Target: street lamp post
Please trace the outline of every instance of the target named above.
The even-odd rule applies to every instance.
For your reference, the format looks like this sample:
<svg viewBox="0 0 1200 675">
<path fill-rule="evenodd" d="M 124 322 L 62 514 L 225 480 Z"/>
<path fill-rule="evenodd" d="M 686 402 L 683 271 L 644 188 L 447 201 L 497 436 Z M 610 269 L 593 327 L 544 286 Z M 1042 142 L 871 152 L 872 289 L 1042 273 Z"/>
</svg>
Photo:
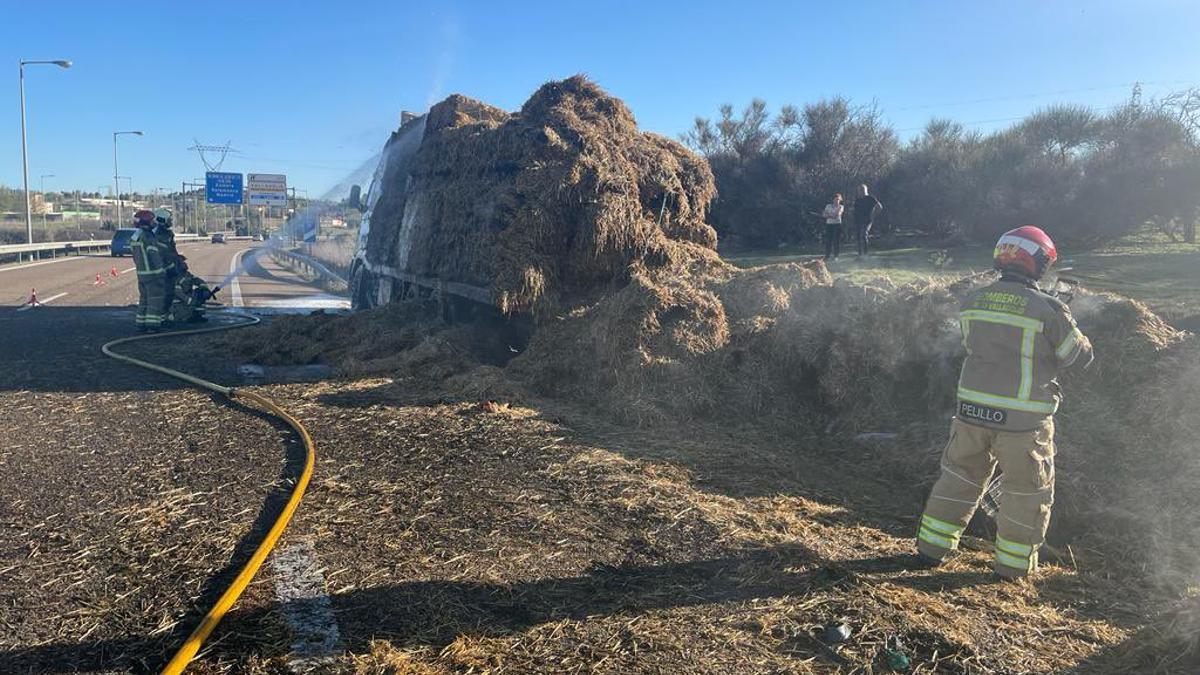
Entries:
<svg viewBox="0 0 1200 675">
<path fill-rule="evenodd" d="M 42 206 L 43 224 L 43 231 L 48 237 L 47 218 L 46 212 L 47 208 L 46 191 L 45 193 L 44 182 L 45 178 L 50 177 L 57 177 L 53 174 L 44 174 L 40 176 L 40 192 L 43 202 Z"/>
<path fill-rule="evenodd" d="M 133 192 L 132 181 L 132 176 L 117 176 L 119 182 L 122 180 L 127 181 L 127 189 L 130 195 L 131 199 L 131 208 L 132 206 L 132 201 L 134 196 Z M 119 193 L 118 198 L 119 200 Z"/>
<path fill-rule="evenodd" d="M 114 187 L 116 191 L 116 215 L 118 228 L 122 226 L 121 199 L 119 188 L 118 175 L 119 175 L 117 155 L 117 136 L 127 134 L 140 136 L 144 135 L 142 131 L 118 131 L 113 133 L 114 179 Z"/>
<path fill-rule="evenodd" d="M 207 224 L 208 210 L 207 206 L 206 195 L 198 190 L 195 199 L 195 214 L 197 214 L 194 219 L 197 218 L 198 228 L 202 226 L 207 231 Z M 206 182 L 202 179 L 193 179 L 192 185 L 199 187 L 206 186 Z M 199 233 L 199 228 L 196 232 Z"/>
<path fill-rule="evenodd" d="M 33 244 L 32 229 L 32 218 L 30 196 L 28 181 L 28 167 L 26 117 L 24 87 L 24 65 L 48 64 L 56 65 L 62 68 L 69 68 L 73 63 L 68 60 L 19 60 L 19 76 L 21 115 L 23 180 L 25 197 L 25 209 L 28 243 Z"/>
</svg>

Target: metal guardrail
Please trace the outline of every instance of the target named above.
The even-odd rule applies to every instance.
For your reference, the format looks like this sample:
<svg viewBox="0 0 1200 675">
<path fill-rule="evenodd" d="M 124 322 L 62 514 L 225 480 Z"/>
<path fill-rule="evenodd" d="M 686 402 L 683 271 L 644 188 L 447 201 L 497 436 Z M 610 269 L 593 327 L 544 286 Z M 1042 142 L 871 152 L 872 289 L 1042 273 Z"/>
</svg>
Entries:
<svg viewBox="0 0 1200 675">
<path fill-rule="evenodd" d="M 271 248 L 270 255 L 279 255 L 288 259 L 312 271 L 318 276 L 334 281 L 342 285 L 348 286 L 348 281 L 343 277 L 330 269 L 322 263 L 308 256 L 288 250 L 276 248 Z"/>
<path fill-rule="evenodd" d="M 76 250 L 84 250 L 106 248 L 110 246 L 110 241 L 85 240 L 87 241 L 53 242 L 29 244 L 8 245 L 0 246 L 0 255 L 11 254 L 33 253 Z"/>
<path fill-rule="evenodd" d="M 11 255 L 51 253 L 52 256 L 59 252 L 69 253 L 75 251 L 108 249 L 111 245 L 111 240 L 84 240 L 80 241 L 60 242 L 47 242 L 31 244 L 4 245 L 0 247 L 0 256 Z M 176 234 L 176 240 L 184 242 L 196 241 L 200 240 L 199 235 L 191 234 Z"/>
</svg>

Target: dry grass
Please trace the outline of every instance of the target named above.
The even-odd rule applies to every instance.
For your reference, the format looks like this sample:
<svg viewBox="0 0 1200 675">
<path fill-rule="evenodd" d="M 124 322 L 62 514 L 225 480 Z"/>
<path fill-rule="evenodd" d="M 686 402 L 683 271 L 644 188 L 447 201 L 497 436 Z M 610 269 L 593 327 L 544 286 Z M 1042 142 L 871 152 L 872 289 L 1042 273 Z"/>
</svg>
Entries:
<svg viewBox="0 0 1200 675">
<path fill-rule="evenodd" d="M 357 247 L 357 231 L 347 231 L 338 233 L 333 237 L 321 239 L 311 245 L 310 252 L 311 256 L 325 264 L 332 270 L 341 274 L 343 278 L 347 278 Z"/>
</svg>

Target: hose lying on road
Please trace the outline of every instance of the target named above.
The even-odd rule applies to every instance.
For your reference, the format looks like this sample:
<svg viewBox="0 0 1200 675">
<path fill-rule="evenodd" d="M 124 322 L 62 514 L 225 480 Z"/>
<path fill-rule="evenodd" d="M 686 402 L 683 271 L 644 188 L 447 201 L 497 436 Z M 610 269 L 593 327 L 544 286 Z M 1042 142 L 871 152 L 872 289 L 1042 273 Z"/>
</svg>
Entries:
<svg viewBox="0 0 1200 675">
<path fill-rule="evenodd" d="M 299 504 L 312 475 L 315 461 L 315 446 L 308 432 L 300 422 L 272 401 L 256 393 L 223 386 L 170 368 L 114 352 L 112 348 L 122 344 L 151 339 L 205 333 L 245 327 L 259 323 L 259 318 L 251 316 L 235 315 L 250 321 L 180 331 L 132 336 L 111 341 L 102 346 L 102 352 L 111 358 L 172 377 L 267 411 L 287 423 L 301 438 L 306 454 L 304 468 L 292 491 L 290 498 L 270 529 L 232 583 L 222 594 L 162 671 L 164 675 L 174 675 L 182 672 L 217 625 L 243 592 L 279 539 Z"/>
</svg>

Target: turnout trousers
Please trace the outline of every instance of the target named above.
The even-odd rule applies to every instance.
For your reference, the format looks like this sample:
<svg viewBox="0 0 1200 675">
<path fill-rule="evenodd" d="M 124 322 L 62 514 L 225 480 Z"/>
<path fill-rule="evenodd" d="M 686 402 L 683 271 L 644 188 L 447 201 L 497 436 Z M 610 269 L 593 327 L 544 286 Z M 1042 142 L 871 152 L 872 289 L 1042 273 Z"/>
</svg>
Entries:
<svg viewBox="0 0 1200 675">
<path fill-rule="evenodd" d="M 952 422 L 950 437 L 941 459 L 941 473 L 931 492 L 919 525 L 918 550 L 927 557 L 941 560 L 957 548 L 959 541 L 998 465 L 1003 472 L 994 555 L 994 570 L 1003 577 L 1016 578 L 1029 574 L 1037 568 L 1038 550 L 1044 542 L 1054 496 L 1054 425 L 1052 417 L 1047 417 L 1034 431 L 1010 432 L 966 423 L 957 419 Z"/>
<path fill-rule="evenodd" d="M 203 320 L 206 312 L 205 304 L 210 296 L 209 288 L 201 281 L 189 273 L 185 272 L 178 276 L 174 286 L 174 300 L 169 313 L 170 321 L 177 323 L 184 323 Z"/>
<path fill-rule="evenodd" d="M 167 323 L 171 321 L 172 307 L 175 300 L 175 288 L 179 275 L 173 271 L 169 270 L 165 276 L 164 286 L 164 290 L 159 313 Z"/>
<path fill-rule="evenodd" d="M 138 287 L 139 299 L 135 322 L 136 327 L 140 329 L 160 329 L 167 317 L 161 312 L 167 297 L 166 281 L 164 275 L 138 275 Z"/>
</svg>

